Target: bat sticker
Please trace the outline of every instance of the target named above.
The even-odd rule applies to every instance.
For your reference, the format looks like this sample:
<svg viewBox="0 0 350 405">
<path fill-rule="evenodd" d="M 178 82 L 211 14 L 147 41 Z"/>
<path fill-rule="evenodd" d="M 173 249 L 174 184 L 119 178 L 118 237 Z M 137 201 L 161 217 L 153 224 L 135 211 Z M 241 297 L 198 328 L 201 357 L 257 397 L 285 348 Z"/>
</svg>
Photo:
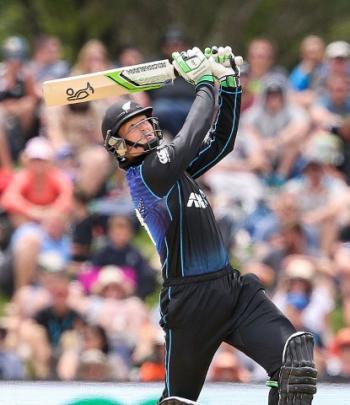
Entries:
<svg viewBox="0 0 350 405">
<path fill-rule="evenodd" d="M 69 88 L 66 90 L 67 98 L 68 101 L 81 100 L 82 100 L 88 97 L 92 94 L 94 93 L 94 89 L 88 81 L 87 84 L 85 88 L 80 89 L 75 92 L 73 88 Z"/>
</svg>

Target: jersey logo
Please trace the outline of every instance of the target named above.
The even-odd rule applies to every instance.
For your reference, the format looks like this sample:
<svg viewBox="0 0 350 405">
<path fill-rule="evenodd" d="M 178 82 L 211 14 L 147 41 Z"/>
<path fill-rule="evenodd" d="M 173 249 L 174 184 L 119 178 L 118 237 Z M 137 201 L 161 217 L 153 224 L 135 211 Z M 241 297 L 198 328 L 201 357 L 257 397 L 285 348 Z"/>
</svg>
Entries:
<svg viewBox="0 0 350 405">
<path fill-rule="evenodd" d="M 122 105 L 123 112 L 124 110 L 126 114 L 131 108 L 131 102 L 129 101 L 125 103 Z"/>
<path fill-rule="evenodd" d="M 144 216 L 145 212 L 145 207 L 144 202 L 142 198 L 141 197 L 138 203 L 137 211 L 143 216 Z"/>
<path fill-rule="evenodd" d="M 160 163 L 165 164 L 169 162 L 170 162 L 170 158 L 169 153 L 167 147 L 164 147 L 157 150 L 158 160 L 159 158 Z"/>
<path fill-rule="evenodd" d="M 191 207 L 193 206 L 196 208 L 205 208 L 208 206 L 208 202 L 204 193 L 200 190 L 200 193 L 201 194 L 192 192 L 189 197 L 187 204 L 187 207 Z"/>
</svg>

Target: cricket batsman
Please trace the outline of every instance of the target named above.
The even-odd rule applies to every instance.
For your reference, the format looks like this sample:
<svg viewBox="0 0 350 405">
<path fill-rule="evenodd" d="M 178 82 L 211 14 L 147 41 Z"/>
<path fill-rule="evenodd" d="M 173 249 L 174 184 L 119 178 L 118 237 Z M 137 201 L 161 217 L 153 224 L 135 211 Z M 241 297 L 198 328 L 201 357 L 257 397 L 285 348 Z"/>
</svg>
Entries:
<svg viewBox="0 0 350 405">
<path fill-rule="evenodd" d="M 206 196 L 197 183 L 197 179 L 232 151 L 239 123 L 241 91 L 238 68 L 230 47 L 207 48 L 204 53 L 196 47 L 187 51 L 173 54 L 173 64 L 179 75 L 195 86 L 196 96 L 184 125 L 171 143 L 161 145 L 162 133 L 157 120 L 152 114 L 152 107 L 143 108 L 131 101 L 117 103 L 108 108 L 102 121 L 102 132 L 106 149 L 113 154 L 126 174 L 127 181 L 138 218 L 148 232 L 158 251 L 162 265 L 163 284 L 160 297 L 161 317 L 160 323 L 165 332 L 166 354 L 166 369 L 165 388 L 158 404 L 165 405 L 196 404 L 207 374 L 207 370 L 216 351 L 222 342 L 226 342 L 245 353 L 263 367 L 269 376 L 269 405 L 310 405 L 316 390 L 316 371 L 313 359 L 313 336 L 306 332 L 297 332 L 289 321 L 268 298 L 256 275 L 242 275 L 230 266 L 229 258 Z M 239 403 L 232 397 L 232 404 Z"/>
</svg>

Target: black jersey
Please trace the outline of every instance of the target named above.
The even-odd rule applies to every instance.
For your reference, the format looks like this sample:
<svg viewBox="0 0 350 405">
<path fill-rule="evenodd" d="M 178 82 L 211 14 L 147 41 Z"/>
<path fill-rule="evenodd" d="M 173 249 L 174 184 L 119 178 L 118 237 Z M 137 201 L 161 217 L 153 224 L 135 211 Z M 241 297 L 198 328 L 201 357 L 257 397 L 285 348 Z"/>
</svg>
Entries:
<svg viewBox="0 0 350 405">
<path fill-rule="evenodd" d="M 23 72 L 19 72 L 16 77 L 14 85 L 11 88 L 7 88 L 5 81 L 6 67 L 2 64 L 0 64 L 0 102 L 10 99 L 17 99 L 25 96 L 26 91 L 25 88 L 25 81 L 24 77 Z"/>
<path fill-rule="evenodd" d="M 182 277 L 197 276 L 217 271 L 226 267 L 229 262 L 228 254 L 225 248 L 211 208 L 205 195 L 195 180 L 218 162 L 233 149 L 234 142 L 237 131 L 240 111 L 240 88 L 222 87 L 218 93 L 218 108 L 215 107 L 216 90 L 211 84 L 197 86 L 196 97 L 183 127 L 171 143 L 160 147 L 147 155 L 140 165 L 128 167 L 126 177 L 139 221 L 144 225 L 157 248 L 162 264 L 162 274 L 165 280 L 177 279 Z"/>
</svg>

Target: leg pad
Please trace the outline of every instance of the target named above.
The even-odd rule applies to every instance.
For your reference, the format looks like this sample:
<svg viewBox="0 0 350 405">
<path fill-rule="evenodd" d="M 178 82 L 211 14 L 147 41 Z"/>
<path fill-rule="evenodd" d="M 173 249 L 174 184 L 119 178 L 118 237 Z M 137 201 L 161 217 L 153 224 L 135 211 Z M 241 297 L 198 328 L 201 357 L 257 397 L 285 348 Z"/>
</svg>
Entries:
<svg viewBox="0 0 350 405">
<path fill-rule="evenodd" d="M 313 358 L 314 341 L 312 335 L 306 332 L 297 332 L 289 337 L 284 348 L 282 360 L 283 363 L 279 375 L 278 389 L 279 393 L 279 400 L 278 405 L 311 405 L 313 396 L 316 392 L 317 372 Z"/>
</svg>

